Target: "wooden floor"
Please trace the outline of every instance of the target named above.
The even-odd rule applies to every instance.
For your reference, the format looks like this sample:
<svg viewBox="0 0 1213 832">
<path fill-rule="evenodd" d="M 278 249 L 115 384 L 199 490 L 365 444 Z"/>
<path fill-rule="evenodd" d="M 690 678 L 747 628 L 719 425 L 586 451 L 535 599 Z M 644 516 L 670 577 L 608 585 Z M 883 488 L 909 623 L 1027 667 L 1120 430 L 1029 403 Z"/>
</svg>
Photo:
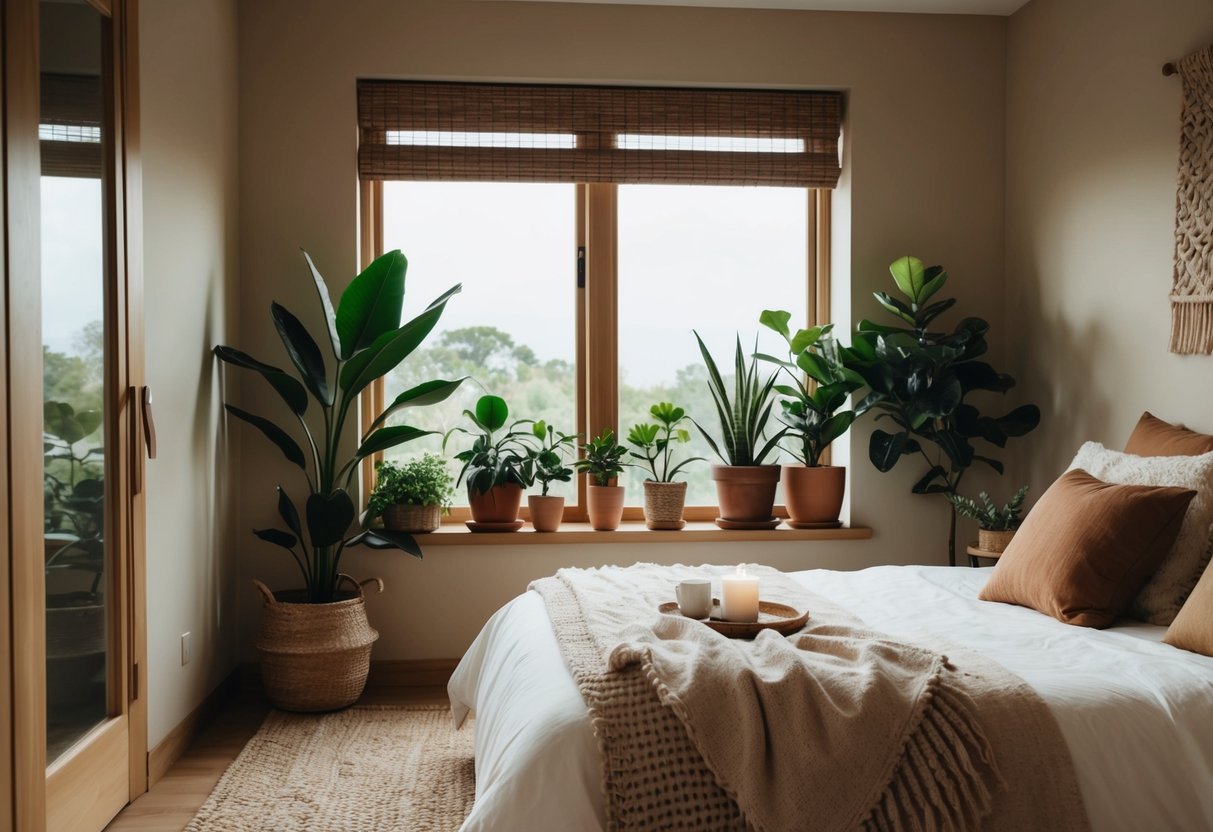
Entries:
<svg viewBox="0 0 1213 832">
<path fill-rule="evenodd" d="M 269 707 L 256 691 L 243 693 L 220 713 L 200 737 L 151 790 L 126 807 L 106 828 L 106 832 L 181 832 L 206 799 L 223 773 L 256 731 Z M 445 686 L 386 688 L 367 690 L 359 704 L 447 704 Z"/>
</svg>

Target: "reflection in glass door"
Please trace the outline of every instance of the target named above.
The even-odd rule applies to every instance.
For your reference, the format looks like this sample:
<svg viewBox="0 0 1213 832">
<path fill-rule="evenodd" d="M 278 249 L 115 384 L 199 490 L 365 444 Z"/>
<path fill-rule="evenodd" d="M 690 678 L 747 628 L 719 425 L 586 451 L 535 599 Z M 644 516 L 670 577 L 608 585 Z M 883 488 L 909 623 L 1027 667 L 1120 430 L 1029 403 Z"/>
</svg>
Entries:
<svg viewBox="0 0 1213 832">
<path fill-rule="evenodd" d="M 101 16 L 86 3 L 42 3 L 40 144 L 42 161 L 41 204 L 44 497 L 46 629 L 47 763 L 52 762 L 108 717 L 110 666 L 106 583 L 112 574 L 107 546 L 106 454 L 107 408 L 114 397 L 105 384 L 107 253 L 104 108 L 102 65 L 103 24 Z"/>
</svg>

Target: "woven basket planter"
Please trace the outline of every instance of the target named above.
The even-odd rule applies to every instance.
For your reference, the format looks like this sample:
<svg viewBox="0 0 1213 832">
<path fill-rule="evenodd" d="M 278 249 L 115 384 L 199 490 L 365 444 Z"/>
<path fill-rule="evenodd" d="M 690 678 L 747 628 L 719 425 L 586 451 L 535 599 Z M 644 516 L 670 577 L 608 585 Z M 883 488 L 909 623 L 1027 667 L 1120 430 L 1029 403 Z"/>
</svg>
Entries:
<svg viewBox="0 0 1213 832">
<path fill-rule="evenodd" d="M 979 529 L 979 540 L 978 547 L 984 551 L 996 553 L 1001 553 L 1006 550 L 1015 534 L 1015 530 L 995 531 L 984 529 Z"/>
<path fill-rule="evenodd" d="M 378 577 L 359 583 L 344 574 L 340 579 L 354 583 L 355 591 L 341 594 L 350 596 L 334 602 L 319 604 L 306 603 L 303 591 L 295 590 L 273 593 L 261 581 L 253 580 L 265 599 L 261 629 L 256 644 L 260 657 L 261 673 L 267 697 L 274 706 L 283 710 L 302 712 L 331 711 L 351 706 L 362 693 L 368 676 L 371 648 L 379 633 L 369 626 L 362 587 L 373 582 L 381 593 L 384 585 Z"/>
<path fill-rule="evenodd" d="M 398 503 L 391 505 L 384 509 L 382 516 L 385 529 L 415 534 L 433 532 L 441 526 L 441 506 L 437 505 L 424 506 Z"/>
<path fill-rule="evenodd" d="M 658 482 L 647 480 L 644 483 L 644 511 L 647 528 L 654 530 L 677 530 L 686 526 L 682 516 L 687 488 L 687 482 Z"/>
</svg>

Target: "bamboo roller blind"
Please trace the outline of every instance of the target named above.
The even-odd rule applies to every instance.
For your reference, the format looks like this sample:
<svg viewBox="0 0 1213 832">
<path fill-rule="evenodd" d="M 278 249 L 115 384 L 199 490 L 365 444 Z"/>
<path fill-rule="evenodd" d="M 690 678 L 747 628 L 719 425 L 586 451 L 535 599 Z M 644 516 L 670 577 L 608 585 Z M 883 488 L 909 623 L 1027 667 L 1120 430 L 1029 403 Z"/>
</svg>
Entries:
<svg viewBox="0 0 1213 832">
<path fill-rule="evenodd" d="M 97 76 L 71 75 L 43 73 L 40 79 L 40 142 L 42 175 L 83 178 L 101 178 L 103 159 L 102 141 L 103 111 L 101 79 Z"/>
<path fill-rule="evenodd" d="M 422 180 L 749 185 L 833 188 L 840 174 L 839 147 L 843 97 L 837 92 L 598 87 L 545 85 L 498 85 L 396 81 L 362 81 L 358 83 L 359 177 L 370 180 Z"/>
</svg>

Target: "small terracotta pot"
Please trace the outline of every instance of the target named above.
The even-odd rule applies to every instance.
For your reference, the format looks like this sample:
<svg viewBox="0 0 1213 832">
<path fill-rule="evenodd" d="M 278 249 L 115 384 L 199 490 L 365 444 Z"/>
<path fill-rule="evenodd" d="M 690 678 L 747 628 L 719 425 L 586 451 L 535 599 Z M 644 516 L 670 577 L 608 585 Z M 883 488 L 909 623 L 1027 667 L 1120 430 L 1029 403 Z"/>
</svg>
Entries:
<svg viewBox="0 0 1213 832">
<path fill-rule="evenodd" d="M 531 524 L 536 532 L 554 532 L 559 529 L 562 519 L 565 500 L 564 496 L 546 495 L 536 495 L 532 494 L 527 497 Z"/>
<path fill-rule="evenodd" d="M 687 488 L 687 482 L 659 482 L 647 480 L 644 483 L 644 511 L 647 529 L 656 530 L 678 530 L 686 526 L 682 516 Z"/>
<path fill-rule="evenodd" d="M 996 553 L 1003 553 L 1010 543 L 1015 534 L 1015 530 L 993 531 L 980 528 L 978 532 L 979 536 L 978 548 L 984 551 Z"/>
<path fill-rule="evenodd" d="M 846 469 L 840 466 L 826 466 L 810 467 L 799 465 L 785 465 L 782 469 L 782 480 L 784 502 L 790 516 L 789 525 L 803 524 L 810 525 L 834 524 L 838 522 L 845 491 Z"/>
<path fill-rule="evenodd" d="M 622 518 L 625 490 L 623 486 L 599 486 L 591 484 L 588 488 L 588 512 L 590 525 L 596 531 L 612 531 L 618 528 Z"/>
<path fill-rule="evenodd" d="M 771 519 L 776 489 L 780 478 L 780 466 L 775 465 L 753 466 L 734 466 L 712 465 L 712 478 L 716 484 L 720 516 L 725 520 L 745 522 L 760 522 Z"/>
<path fill-rule="evenodd" d="M 436 505 L 428 506 L 420 506 L 412 504 L 394 504 L 385 508 L 382 514 L 385 529 L 415 534 L 433 532 L 441 526 L 441 506 Z"/>
<path fill-rule="evenodd" d="M 514 483 L 492 486 L 486 493 L 478 493 L 469 488 L 469 503 L 473 519 L 476 523 L 510 523 L 516 521 L 521 503 L 522 489 L 520 485 Z"/>
</svg>

